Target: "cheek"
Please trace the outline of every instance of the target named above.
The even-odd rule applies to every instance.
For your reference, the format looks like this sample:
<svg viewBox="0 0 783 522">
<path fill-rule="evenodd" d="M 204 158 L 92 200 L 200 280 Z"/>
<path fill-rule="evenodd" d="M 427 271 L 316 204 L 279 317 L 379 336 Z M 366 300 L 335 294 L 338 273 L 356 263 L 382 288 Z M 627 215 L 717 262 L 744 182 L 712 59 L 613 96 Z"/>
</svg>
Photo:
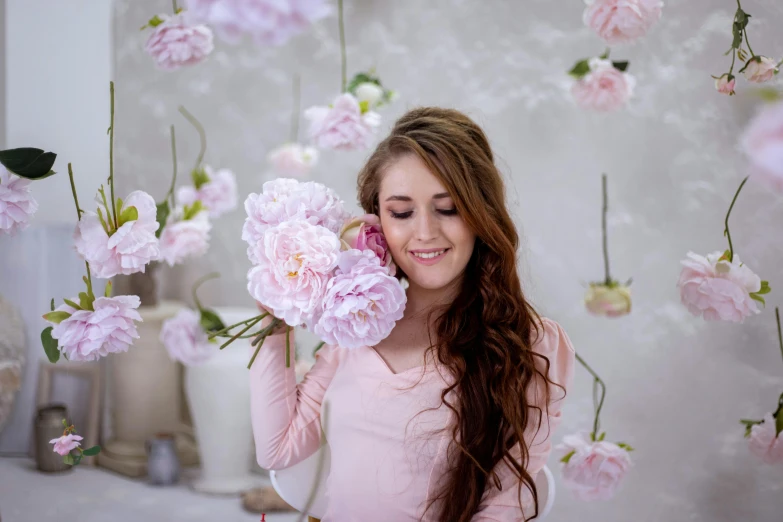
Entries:
<svg viewBox="0 0 783 522">
<path fill-rule="evenodd" d="M 407 239 L 407 235 L 406 228 L 403 221 L 390 218 L 383 219 L 382 217 L 381 222 L 382 229 L 389 248 L 394 253 L 398 252 L 405 246 Z"/>
<path fill-rule="evenodd" d="M 463 251 L 461 253 L 468 256 L 472 253 L 475 242 L 475 234 L 460 220 L 456 220 L 448 225 L 446 234 L 452 244 L 460 250 Z"/>
</svg>

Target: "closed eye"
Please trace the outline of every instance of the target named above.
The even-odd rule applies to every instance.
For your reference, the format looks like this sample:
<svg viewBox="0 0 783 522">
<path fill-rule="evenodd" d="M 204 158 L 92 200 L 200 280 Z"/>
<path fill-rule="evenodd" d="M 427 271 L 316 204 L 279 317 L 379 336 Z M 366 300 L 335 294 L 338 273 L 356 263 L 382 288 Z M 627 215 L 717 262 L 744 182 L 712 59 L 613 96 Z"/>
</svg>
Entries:
<svg viewBox="0 0 783 522">
<path fill-rule="evenodd" d="M 405 219 L 411 216 L 413 212 L 414 211 L 410 211 L 399 213 L 390 210 L 390 214 L 392 218 L 399 219 Z"/>
<path fill-rule="evenodd" d="M 439 209 L 437 210 L 440 214 L 448 216 L 456 215 L 458 213 L 456 208 L 451 208 L 453 209 Z"/>
</svg>

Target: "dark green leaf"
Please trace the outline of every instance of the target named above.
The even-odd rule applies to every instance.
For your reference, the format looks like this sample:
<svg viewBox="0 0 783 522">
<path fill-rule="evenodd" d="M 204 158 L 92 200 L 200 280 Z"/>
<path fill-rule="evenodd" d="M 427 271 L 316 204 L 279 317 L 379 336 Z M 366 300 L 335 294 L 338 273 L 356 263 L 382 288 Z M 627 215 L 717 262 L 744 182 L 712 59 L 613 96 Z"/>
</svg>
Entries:
<svg viewBox="0 0 783 522">
<path fill-rule="evenodd" d="M 23 178 L 34 180 L 41 180 L 56 173 L 51 170 L 56 158 L 56 154 L 51 152 L 45 152 L 41 149 L 33 148 L 17 148 L 0 151 L 0 163 L 9 171 Z"/>
<path fill-rule="evenodd" d="M 54 312 L 49 312 L 43 315 L 43 317 L 46 321 L 51 322 L 56 324 L 60 324 L 64 320 L 72 316 L 71 314 L 65 311 L 52 311 Z"/>
<path fill-rule="evenodd" d="M 157 204 L 157 208 L 156 219 L 159 224 L 159 227 L 156 232 L 156 237 L 159 238 L 162 232 L 170 212 L 168 200 L 161 203 Z"/>
<path fill-rule="evenodd" d="M 70 465 L 74 465 L 74 457 L 70 454 L 68 454 L 63 456 L 63 462 L 66 464 Z"/>
<path fill-rule="evenodd" d="M 625 72 L 627 69 L 629 65 L 629 61 L 614 61 L 612 63 L 615 68 L 623 72 Z"/>
<path fill-rule="evenodd" d="M 82 459 L 82 455 L 80 454 L 77 455 L 72 458 L 74 459 L 73 465 L 79 465 Z"/>
<path fill-rule="evenodd" d="M 207 332 L 213 331 L 217 331 L 226 327 L 218 315 L 214 312 L 210 310 L 206 309 L 202 309 L 201 312 L 200 323 L 203 329 Z"/>
<path fill-rule="evenodd" d="M 576 450 L 572 450 L 572 451 L 563 456 L 560 461 L 567 464 L 572 456 L 576 453 Z"/>
<path fill-rule="evenodd" d="M 580 79 L 590 72 L 589 61 L 585 59 L 576 63 L 572 69 L 567 73 L 570 75 L 578 79 Z"/>
<path fill-rule="evenodd" d="M 49 326 L 42 331 L 41 336 L 41 341 L 49 362 L 56 363 L 59 359 L 60 353 L 57 340 L 52 338 L 51 334 L 53 327 Z"/>
<path fill-rule="evenodd" d="M 55 302 L 53 297 L 51 300 L 50 307 L 51 311 L 54 311 L 55 309 Z"/>
<path fill-rule="evenodd" d="M 776 418 L 776 435 L 779 435 L 782 431 L 783 433 L 783 412 L 779 411 Z"/>
<path fill-rule="evenodd" d="M 92 456 L 96 455 L 100 452 L 100 448 L 101 449 L 99 445 L 94 446 L 84 450 L 82 455 L 88 456 Z"/>
<path fill-rule="evenodd" d="M 358 73 L 352 78 L 347 87 L 347 91 L 354 94 L 359 85 L 366 83 L 373 83 L 377 85 L 382 87 L 381 83 L 378 77 L 373 76 L 367 73 L 362 72 Z"/>
</svg>

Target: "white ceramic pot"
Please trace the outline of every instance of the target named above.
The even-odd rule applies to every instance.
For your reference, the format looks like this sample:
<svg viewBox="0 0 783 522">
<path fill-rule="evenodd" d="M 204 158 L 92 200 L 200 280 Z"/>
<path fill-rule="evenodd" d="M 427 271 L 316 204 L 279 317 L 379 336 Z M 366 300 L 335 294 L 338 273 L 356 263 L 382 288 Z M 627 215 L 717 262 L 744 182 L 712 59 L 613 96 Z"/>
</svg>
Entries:
<svg viewBox="0 0 783 522">
<path fill-rule="evenodd" d="M 253 450 L 250 411 L 250 393 L 247 364 L 250 339 L 238 339 L 203 364 L 187 367 L 185 371 L 185 387 L 201 458 L 201 476 L 191 484 L 197 491 L 216 494 L 238 494 L 259 485 L 258 477 L 251 474 L 250 466 Z M 216 311 L 227 326 L 259 314 L 255 308 L 223 308 L 217 307 Z"/>
</svg>

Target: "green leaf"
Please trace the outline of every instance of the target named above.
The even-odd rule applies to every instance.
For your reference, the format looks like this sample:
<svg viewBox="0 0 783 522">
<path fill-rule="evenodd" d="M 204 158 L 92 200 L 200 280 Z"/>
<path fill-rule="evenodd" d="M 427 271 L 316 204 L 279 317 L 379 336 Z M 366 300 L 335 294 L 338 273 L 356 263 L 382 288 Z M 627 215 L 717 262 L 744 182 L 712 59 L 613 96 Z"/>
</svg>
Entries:
<svg viewBox="0 0 783 522">
<path fill-rule="evenodd" d="M 42 331 L 41 336 L 41 341 L 49 362 L 56 363 L 59 359 L 60 353 L 57 340 L 52 338 L 51 334 L 53 327 L 49 326 Z"/>
<path fill-rule="evenodd" d="M 100 449 L 101 449 L 99 445 L 95 445 L 95 446 L 88 448 L 83 451 L 83 455 L 88 456 L 93 456 L 97 455 L 100 451 Z"/>
<path fill-rule="evenodd" d="M 55 301 L 53 297 L 51 300 L 50 307 L 51 311 L 54 311 L 55 309 Z"/>
<path fill-rule="evenodd" d="M 627 69 L 629 65 L 629 61 L 614 61 L 612 63 L 615 68 L 623 72 L 625 72 Z"/>
<path fill-rule="evenodd" d="M 363 114 L 369 111 L 370 106 L 369 105 L 369 101 L 365 100 L 361 100 L 363 101 L 359 102 L 360 108 L 360 112 Z"/>
<path fill-rule="evenodd" d="M 750 294 L 749 294 L 752 299 L 761 303 L 762 303 L 762 305 L 766 306 L 766 304 L 764 298 L 763 298 L 756 293 L 752 293 Z"/>
<path fill-rule="evenodd" d="M 110 281 L 108 281 L 105 287 L 104 294 L 105 297 L 109 297 L 111 296 L 112 288 L 112 282 Z"/>
<path fill-rule="evenodd" d="M 607 432 L 602 432 L 604 433 L 601 433 L 597 440 L 598 441 L 603 441 L 605 439 L 606 433 Z"/>
<path fill-rule="evenodd" d="M 68 299 L 63 299 L 66 304 L 77 310 L 82 310 L 83 308 L 78 304 Z"/>
<path fill-rule="evenodd" d="M 206 209 L 200 200 L 196 200 L 192 205 L 185 205 L 184 210 L 183 216 L 183 220 L 189 220 L 193 218 L 202 211 Z"/>
<path fill-rule="evenodd" d="M 167 219 L 170 213 L 170 209 L 169 205 L 168 200 L 156 205 L 157 209 L 156 216 L 156 220 L 159 224 L 159 227 L 156 232 L 156 237 L 159 238 L 164 228 Z"/>
<path fill-rule="evenodd" d="M 107 235 L 111 236 L 112 232 L 112 231 L 107 222 L 104 218 L 102 210 L 99 206 L 97 209 L 97 214 L 104 230 L 107 234 Z"/>
<path fill-rule="evenodd" d="M 590 72 L 589 60 L 585 59 L 580 61 L 576 63 L 572 69 L 567 73 L 577 79 L 580 79 Z"/>
<path fill-rule="evenodd" d="M 119 216 L 119 225 L 121 226 L 125 223 L 132 221 L 138 220 L 138 210 L 133 206 L 129 206 L 122 211 Z"/>
<path fill-rule="evenodd" d="M 123 209 L 123 202 L 122 198 L 117 197 L 116 211 L 117 213 L 121 213 Z"/>
<path fill-rule="evenodd" d="M 81 292 L 78 294 L 80 302 L 80 307 L 85 310 L 93 310 L 93 304 L 94 300 L 85 292 Z"/>
<path fill-rule="evenodd" d="M 140 28 L 140 30 L 144 30 L 148 27 L 152 27 L 152 28 L 156 27 L 164 22 L 164 20 L 158 15 L 156 15 L 148 21 L 145 25 Z"/>
<path fill-rule="evenodd" d="M 567 464 L 572 456 L 576 453 L 576 450 L 572 450 L 572 451 L 563 456 L 559 461 Z"/>
<path fill-rule="evenodd" d="M 194 184 L 197 190 L 201 188 L 201 186 L 205 184 L 210 182 L 211 180 L 206 172 L 203 168 L 196 168 L 191 172 L 191 176 Z"/>
<path fill-rule="evenodd" d="M 346 88 L 347 92 L 354 94 L 359 85 L 363 83 L 373 83 L 381 87 L 382 87 L 381 83 L 379 78 L 364 72 L 360 72 L 355 75 L 351 80 Z"/>
<path fill-rule="evenodd" d="M 733 30 L 732 28 L 733 36 L 733 40 L 731 45 L 732 49 L 740 49 L 742 42 L 742 29 L 741 24 L 735 21 L 733 24 Z"/>
<path fill-rule="evenodd" d="M 625 443 L 619 442 L 621 443 L 617 443 L 617 446 L 630 452 L 630 451 L 634 451 L 634 448 L 633 448 L 629 445 Z"/>
<path fill-rule="evenodd" d="M 224 324 L 218 315 L 214 312 L 210 310 L 206 309 L 201 310 L 200 324 L 206 332 L 217 331 L 225 328 Z"/>
<path fill-rule="evenodd" d="M 41 149 L 35 148 L 17 148 L 0 151 L 0 163 L 9 171 L 21 177 L 32 180 L 40 180 L 55 174 L 54 170 L 51 170 L 56 158 L 56 154 L 51 152 L 45 152 Z"/>
<path fill-rule="evenodd" d="M 776 435 L 779 435 L 782 431 L 783 433 L 783 412 L 779 411 L 776 418 Z"/>
<path fill-rule="evenodd" d="M 63 462 L 66 464 L 70 465 L 74 465 L 74 457 L 70 454 L 68 454 L 63 456 Z"/>
<path fill-rule="evenodd" d="M 70 313 L 63 311 L 52 311 L 54 312 L 49 312 L 43 315 L 43 317 L 46 321 L 51 322 L 56 324 L 60 324 L 64 320 L 72 316 Z"/>
<path fill-rule="evenodd" d="M 761 281 L 761 287 L 759 291 L 755 292 L 757 294 L 763 295 L 771 292 L 771 289 L 768 281 Z"/>
</svg>

